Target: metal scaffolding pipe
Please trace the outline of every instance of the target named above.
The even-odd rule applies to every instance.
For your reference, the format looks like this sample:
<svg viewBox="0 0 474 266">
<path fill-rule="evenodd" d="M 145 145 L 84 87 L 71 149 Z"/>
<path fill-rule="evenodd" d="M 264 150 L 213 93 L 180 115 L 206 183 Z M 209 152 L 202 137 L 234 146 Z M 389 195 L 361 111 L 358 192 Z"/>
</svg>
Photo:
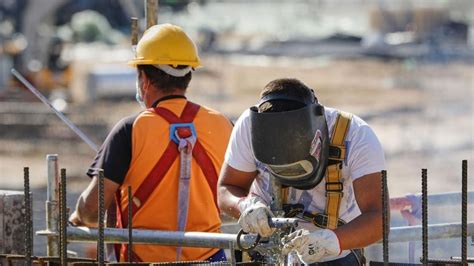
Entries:
<svg viewBox="0 0 474 266">
<path fill-rule="evenodd" d="M 47 189 L 46 212 L 46 231 L 53 233 L 48 237 L 47 244 L 47 256 L 59 256 L 59 251 L 57 238 L 58 230 L 58 218 L 59 214 L 58 209 L 58 186 L 59 182 L 58 159 L 58 154 L 48 154 L 46 158 L 47 160 Z"/>
<path fill-rule="evenodd" d="M 428 226 L 428 239 L 439 239 L 460 238 L 462 234 L 462 228 L 461 223 L 446 223 L 442 224 L 433 224 Z M 402 227 L 392 227 L 390 231 L 389 241 L 392 243 L 397 242 L 421 241 L 422 237 L 422 226 L 404 226 Z M 467 225 L 467 236 L 474 236 L 474 222 L 469 222 Z"/>
<path fill-rule="evenodd" d="M 170 246 L 203 247 L 228 248 L 231 241 L 235 246 L 237 239 L 237 234 L 194 232 L 162 231 L 154 230 L 133 229 L 133 244 L 156 244 Z M 70 226 L 67 228 L 68 242 L 87 242 L 96 243 L 98 235 L 98 230 L 94 228 L 80 227 L 74 227 Z M 104 228 L 104 239 L 105 243 L 128 243 L 128 229 Z M 241 243 L 248 247 L 255 242 L 256 235 L 249 235 L 241 236 Z M 46 234 L 46 232 L 38 232 L 38 234 Z"/>
<path fill-rule="evenodd" d="M 204 247 L 229 248 L 229 240 L 236 244 L 237 234 L 216 233 L 194 232 L 163 231 L 153 230 L 133 229 L 133 240 L 134 244 L 145 244 L 147 243 L 174 246 L 180 245 L 188 247 Z M 461 237 L 462 233 L 461 223 L 447 223 L 443 224 L 433 224 L 428 226 L 428 231 L 429 239 L 442 239 L 457 238 Z M 389 242 L 393 243 L 397 242 L 420 241 L 422 237 L 422 230 L 421 226 L 405 226 L 401 227 L 392 227 L 390 230 Z M 69 226 L 67 229 L 68 241 L 73 242 L 87 242 L 96 243 L 98 235 L 98 230 L 94 228 L 80 227 L 75 227 Z M 105 243 L 128 243 L 128 229 L 104 228 L 104 239 Z M 242 236 L 241 243 L 249 246 L 255 242 L 256 235 L 249 234 Z M 474 236 L 474 222 L 467 223 L 467 236 Z M 38 231 L 37 235 L 48 235 L 48 231 Z M 381 241 L 377 243 L 381 244 Z"/>
</svg>

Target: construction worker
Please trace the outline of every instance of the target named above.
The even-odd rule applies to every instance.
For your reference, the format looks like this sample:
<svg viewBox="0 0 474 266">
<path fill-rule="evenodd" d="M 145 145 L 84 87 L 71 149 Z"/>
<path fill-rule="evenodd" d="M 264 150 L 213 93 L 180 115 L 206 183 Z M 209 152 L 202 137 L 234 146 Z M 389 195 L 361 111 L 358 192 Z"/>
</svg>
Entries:
<svg viewBox="0 0 474 266">
<path fill-rule="evenodd" d="M 281 192 L 282 208 L 286 217 L 297 217 L 301 219 L 298 230 L 282 239 L 284 246 L 282 252 L 289 255 L 289 264 L 298 263 L 321 265 L 357 265 L 363 262 L 360 249 L 379 240 L 382 235 L 381 172 L 385 167 L 383 150 L 374 132 L 363 120 L 356 116 L 320 105 L 312 90 L 297 79 L 277 79 L 267 84 L 262 91 L 260 102 L 243 113 L 235 124 L 226 153 L 225 161 L 220 174 L 218 186 L 219 206 L 222 211 L 239 219 L 239 223 L 243 231 L 269 237 L 275 230 L 269 227 L 268 218 L 274 215 L 270 208 L 273 196 L 270 178 L 275 178 L 282 186 Z"/>
<path fill-rule="evenodd" d="M 187 100 L 185 94 L 192 75 L 192 71 L 201 64 L 195 44 L 180 27 L 168 24 L 151 26 L 143 35 L 136 48 L 136 58 L 128 63 L 137 68 L 137 100 L 144 109 L 140 113 L 123 119 L 116 124 L 101 147 L 87 174 L 92 178 L 88 188 L 79 196 L 76 209 L 69 219 L 74 225 L 97 226 L 97 188 L 98 169 L 103 169 L 105 178 L 105 207 L 109 206 L 117 194 L 117 227 L 127 228 L 128 222 L 127 189 L 131 186 L 133 198 L 132 211 L 132 224 L 134 228 L 181 231 L 220 232 L 221 223 L 217 203 L 216 190 L 218 174 L 222 165 L 226 147 L 233 127 L 228 119 L 218 112 Z M 211 248 L 193 248 L 136 244 L 133 248 L 132 261 L 159 262 L 200 260 L 218 261 L 226 259 L 223 250 Z M 128 261 L 126 245 L 122 245 L 120 252 L 120 261 Z"/>
</svg>

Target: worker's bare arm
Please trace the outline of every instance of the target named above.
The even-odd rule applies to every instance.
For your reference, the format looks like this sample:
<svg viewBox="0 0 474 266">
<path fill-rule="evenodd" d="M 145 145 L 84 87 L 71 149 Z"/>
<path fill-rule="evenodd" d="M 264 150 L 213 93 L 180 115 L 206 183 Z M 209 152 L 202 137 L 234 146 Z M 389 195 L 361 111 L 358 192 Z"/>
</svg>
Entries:
<svg viewBox="0 0 474 266">
<path fill-rule="evenodd" d="M 240 217 L 240 211 L 237 206 L 238 203 L 241 198 L 247 196 L 251 185 L 257 174 L 257 171 L 251 172 L 244 172 L 236 169 L 225 163 L 223 164 L 218 183 L 218 201 L 220 210 L 225 213 L 236 218 Z"/>
<path fill-rule="evenodd" d="M 75 211 L 70 215 L 69 221 L 75 225 L 82 226 L 97 227 L 98 217 L 98 179 L 96 175 L 92 179 L 87 188 L 82 192 L 77 201 Z M 114 197 L 116 192 L 120 185 L 104 177 L 104 204 L 106 210 L 114 199 Z"/>
<path fill-rule="evenodd" d="M 382 235 L 382 212 L 381 189 L 381 177 L 380 173 L 372 173 L 357 179 L 353 183 L 356 200 L 361 211 L 361 215 L 347 224 L 336 229 L 335 231 L 339 239 L 341 251 L 355 248 L 361 248 L 371 244 L 381 239 Z"/>
</svg>

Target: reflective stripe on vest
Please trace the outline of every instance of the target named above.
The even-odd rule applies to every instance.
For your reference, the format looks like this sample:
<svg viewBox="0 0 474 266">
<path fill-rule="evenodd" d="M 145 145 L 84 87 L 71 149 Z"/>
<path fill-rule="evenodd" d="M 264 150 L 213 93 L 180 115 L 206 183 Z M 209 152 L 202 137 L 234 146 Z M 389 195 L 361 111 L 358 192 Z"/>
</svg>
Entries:
<svg viewBox="0 0 474 266">
<path fill-rule="evenodd" d="M 343 184 L 341 181 L 342 169 L 342 165 L 346 155 L 345 138 L 349 128 L 350 122 L 352 118 L 352 114 L 340 111 L 339 112 L 334 127 L 331 140 L 331 150 L 335 150 L 338 151 L 329 155 L 329 160 L 336 161 L 335 163 L 328 165 L 326 173 L 326 204 L 327 228 L 332 229 L 337 228 L 338 224 L 340 203 L 343 196 Z"/>
</svg>

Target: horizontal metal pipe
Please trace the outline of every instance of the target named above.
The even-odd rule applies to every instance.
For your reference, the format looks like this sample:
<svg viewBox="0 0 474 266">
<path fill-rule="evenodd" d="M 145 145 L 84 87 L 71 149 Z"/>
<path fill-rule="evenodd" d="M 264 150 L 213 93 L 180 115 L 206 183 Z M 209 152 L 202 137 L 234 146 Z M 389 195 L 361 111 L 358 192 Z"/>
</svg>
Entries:
<svg viewBox="0 0 474 266">
<path fill-rule="evenodd" d="M 428 239 L 441 239 L 456 238 L 460 238 L 462 234 L 461 223 L 446 223 L 442 224 L 433 224 L 428 226 Z M 403 227 L 392 227 L 390 230 L 389 243 L 400 242 L 417 241 L 421 241 L 422 237 L 422 226 L 405 226 Z M 467 225 L 467 232 L 468 236 L 474 236 L 474 222 L 469 222 Z M 382 242 L 378 242 L 379 244 Z"/>
<path fill-rule="evenodd" d="M 236 245 L 237 238 L 237 234 L 195 232 L 162 231 L 154 230 L 133 229 L 133 240 L 134 244 L 156 244 L 170 246 L 203 247 L 225 248 L 229 248 L 230 241 Z M 75 227 L 69 226 L 67 229 L 68 241 L 73 242 L 89 242 L 94 243 L 97 241 L 98 233 L 98 229 L 83 227 Z M 105 243 L 128 243 L 128 229 L 104 228 L 104 239 Z M 241 243 L 247 246 L 253 245 L 257 235 L 243 235 L 241 238 Z"/>
<path fill-rule="evenodd" d="M 194 232 L 161 231 L 151 230 L 133 229 L 133 242 L 139 244 L 155 244 L 171 246 L 202 247 L 229 248 L 229 242 L 236 244 L 237 234 Z M 460 238 L 462 232 L 460 223 L 447 223 L 445 224 L 434 224 L 428 226 L 428 235 L 429 239 L 439 239 Z M 392 227 L 390 231 L 389 243 L 416 241 L 421 241 L 422 235 L 422 230 L 421 226 L 405 226 L 403 227 Z M 73 242 L 88 242 L 95 243 L 99 234 L 97 229 L 84 227 L 73 227 L 69 226 L 67 230 L 68 241 Z M 104 228 L 105 243 L 128 243 L 128 229 Z M 241 243 L 247 246 L 253 245 L 256 235 L 247 234 L 242 236 Z M 474 222 L 467 223 L 467 232 L 468 236 L 474 236 Z M 55 232 L 39 231 L 37 235 L 45 235 L 56 234 Z"/>
<path fill-rule="evenodd" d="M 430 207 L 444 206 L 449 205 L 460 205 L 461 203 L 461 192 L 447 192 L 445 193 L 440 193 L 432 194 L 428 195 L 428 200 Z M 470 191 L 469 193 L 468 191 L 468 204 L 474 204 L 474 191 Z M 391 200 L 395 200 L 400 199 L 405 197 L 397 197 L 395 198 L 391 198 Z M 419 197 L 420 203 L 421 201 L 421 194 L 414 194 Z"/>
</svg>

